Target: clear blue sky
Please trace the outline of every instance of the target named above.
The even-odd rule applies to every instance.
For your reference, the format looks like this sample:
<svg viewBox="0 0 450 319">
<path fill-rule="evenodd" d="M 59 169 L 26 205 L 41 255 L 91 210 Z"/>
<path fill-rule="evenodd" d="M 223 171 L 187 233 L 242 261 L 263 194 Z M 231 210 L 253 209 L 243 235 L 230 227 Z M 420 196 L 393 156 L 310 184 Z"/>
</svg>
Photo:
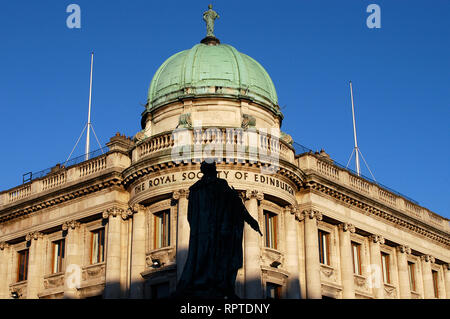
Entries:
<svg viewBox="0 0 450 319">
<path fill-rule="evenodd" d="M 376 179 L 380 182 L 416 200 L 422 205 L 450 219 L 449 165 L 450 73 L 450 0 L 394 1 L 252 1 L 222 0 L 213 2 L 214 8 L 221 16 L 216 23 L 215 34 L 220 40 L 253 57 L 264 66 L 274 81 L 285 118 L 282 130 L 292 135 L 295 141 L 316 150 L 323 148 L 337 161 L 345 165 L 353 148 L 352 116 L 348 81 L 353 81 L 359 145 Z M 118 131 L 132 137 L 140 128 L 140 117 L 152 76 L 161 63 L 172 54 L 191 47 L 205 36 L 205 25 L 201 17 L 210 1 L 92 1 L 80 0 L 26 1 L 2 1 L 0 9 L 0 127 L 1 133 L 0 190 L 10 188 L 21 183 L 23 173 L 47 168 L 66 159 L 87 120 L 90 56 L 91 50 L 95 50 L 92 119 L 95 131 L 103 145 Z M 76 2 L 81 8 L 81 29 L 69 29 L 66 25 L 66 6 Z M 377 3 L 381 9 L 381 29 L 370 29 L 366 27 L 367 5 Z M 80 144 L 74 155 L 82 154 L 84 144 Z"/>
</svg>

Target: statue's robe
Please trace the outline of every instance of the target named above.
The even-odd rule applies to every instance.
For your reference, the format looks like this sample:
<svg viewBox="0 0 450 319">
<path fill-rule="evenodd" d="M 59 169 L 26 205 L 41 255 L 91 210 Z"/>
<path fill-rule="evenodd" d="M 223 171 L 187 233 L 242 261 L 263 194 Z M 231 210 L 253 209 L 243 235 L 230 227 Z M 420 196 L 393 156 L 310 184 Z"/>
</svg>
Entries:
<svg viewBox="0 0 450 319">
<path fill-rule="evenodd" d="M 204 175 L 200 180 L 190 187 L 189 191 L 188 212 L 188 220 L 190 227 L 189 249 L 187 259 L 181 276 L 177 286 L 177 296 L 182 297 L 207 298 L 233 298 L 237 297 L 234 292 L 235 286 L 235 280 L 238 269 L 242 267 L 242 259 L 243 255 L 242 244 L 244 221 L 248 222 L 252 228 L 259 230 L 257 221 L 252 218 L 247 211 L 236 191 L 228 186 L 226 180 L 211 176 Z"/>
</svg>

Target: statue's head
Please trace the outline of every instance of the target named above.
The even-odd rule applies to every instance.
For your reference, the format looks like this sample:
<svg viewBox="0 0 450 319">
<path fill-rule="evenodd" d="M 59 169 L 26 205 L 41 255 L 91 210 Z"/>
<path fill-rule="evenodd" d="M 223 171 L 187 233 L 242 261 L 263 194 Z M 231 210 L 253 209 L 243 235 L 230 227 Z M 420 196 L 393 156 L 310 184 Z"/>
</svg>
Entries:
<svg viewBox="0 0 450 319">
<path fill-rule="evenodd" d="M 212 9 L 212 4 L 209 4 L 208 7 L 210 9 Z"/>
<path fill-rule="evenodd" d="M 214 160 L 212 159 L 207 159 L 201 163 L 201 165 L 200 169 L 203 174 L 209 176 L 217 176 L 216 164 Z"/>
</svg>

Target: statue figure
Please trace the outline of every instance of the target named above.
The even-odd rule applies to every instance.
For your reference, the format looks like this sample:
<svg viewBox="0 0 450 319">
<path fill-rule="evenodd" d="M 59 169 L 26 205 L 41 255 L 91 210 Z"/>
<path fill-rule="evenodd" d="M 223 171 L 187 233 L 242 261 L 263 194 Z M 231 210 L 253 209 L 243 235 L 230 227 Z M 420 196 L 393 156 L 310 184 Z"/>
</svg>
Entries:
<svg viewBox="0 0 450 319">
<path fill-rule="evenodd" d="M 190 227 L 189 249 L 187 259 L 175 293 L 175 298 L 221 299 L 225 298 L 234 299 L 240 298 L 235 294 L 235 281 L 238 270 L 243 264 L 243 257 L 242 244 L 244 221 L 262 236 L 258 223 L 248 212 L 237 192 L 229 186 L 226 180 L 217 177 L 216 165 L 214 161 L 210 164 L 205 161 L 201 165 L 202 178 L 189 188 L 188 209 L 188 220 Z"/>
<path fill-rule="evenodd" d="M 203 15 L 203 19 L 206 23 L 207 31 L 207 37 L 215 37 L 214 34 L 214 20 L 219 18 L 220 17 L 212 8 L 212 4 L 209 4 L 208 7 L 209 8 Z"/>
</svg>

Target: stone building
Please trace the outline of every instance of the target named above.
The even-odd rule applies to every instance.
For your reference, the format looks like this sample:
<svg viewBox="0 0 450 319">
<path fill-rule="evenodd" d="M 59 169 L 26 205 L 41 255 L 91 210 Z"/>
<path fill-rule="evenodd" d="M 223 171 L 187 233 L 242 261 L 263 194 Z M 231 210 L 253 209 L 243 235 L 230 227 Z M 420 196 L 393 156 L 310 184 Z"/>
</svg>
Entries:
<svg viewBox="0 0 450 319">
<path fill-rule="evenodd" d="M 220 176 L 239 191 L 250 214 L 259 222 L 265 236 L 260 236 L 246 225 L 244 231 L 244 267 L 238 271 L 236 293 L 243 298 L 450 298 L 450 226 L 448 220 L 397 193 L 339 166 L 324 152 L 296 151 L 291 137 L 280 130 L 283 117 L 279 107 L 275 87 L 265 69 L 255 60 L 209 35 L 190 49 L 175 54 L 162 64 L 151 81 L 146 108 L 141 117 L 142 129 L 132 139 L 118 134 L 110 139 L 105 154 L 95 154 L 88 159 L 57 166 L 42 174 L 32 176 L 28 182 L 0 193 L 0 298 L 161 298 L 174 291 L 187 255 L 190 226 L 187 222 L 188 188 L 200 177 L 199 164 L 204 157 L 215 157 Z"/>
</svg>

